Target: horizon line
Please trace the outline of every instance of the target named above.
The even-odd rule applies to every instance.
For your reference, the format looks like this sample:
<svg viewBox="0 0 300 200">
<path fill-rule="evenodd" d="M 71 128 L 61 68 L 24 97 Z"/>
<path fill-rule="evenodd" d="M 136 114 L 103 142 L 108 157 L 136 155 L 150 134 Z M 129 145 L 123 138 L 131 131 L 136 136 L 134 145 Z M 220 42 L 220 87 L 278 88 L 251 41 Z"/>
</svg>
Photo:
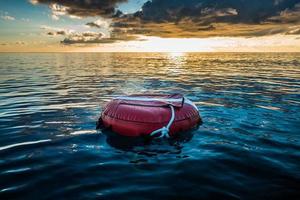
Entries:
<svg viewBox="0 0 300 200">
<path fill-rule="evenodd" d="M 190 51 L 192 52 L 178 51 L 159 51 L 155 52 L 151 51 L 140 52 L 136 51 L 98 51 L 100 52 L 92 51 L 73 51 L 75 52 L 69 51 L 41 51 L 43 52 L 39 51 L 0 51 L 0 53 L 300 53 L 300 51 L 200 51 L 196 52 Z"/>
</svg>

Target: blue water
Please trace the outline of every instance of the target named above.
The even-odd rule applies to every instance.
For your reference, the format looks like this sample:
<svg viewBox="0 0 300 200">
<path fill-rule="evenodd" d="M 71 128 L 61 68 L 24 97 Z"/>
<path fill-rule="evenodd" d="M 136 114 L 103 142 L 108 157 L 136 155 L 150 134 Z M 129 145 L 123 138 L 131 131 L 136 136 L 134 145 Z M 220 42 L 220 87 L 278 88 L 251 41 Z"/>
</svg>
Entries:
<svg viewBox="0 0 300 200">
<path fill-rule="evenodd" d="M 5 54 L 0 54 L 0 199 L 156 199 L 300 199 L 300 54 L 169 54 L 101 53 Z M 145 92 L 150 93 L 182 93 L 195 102 L 205 123 L 197 129 L 183 135 L 179 138 L 168 140 L 147 141 L 120 137 L 112 133 L 103 133 L 95 131 L 95 124 L 102 108 L 111 98 L 120 95 Z"/>
</svg>

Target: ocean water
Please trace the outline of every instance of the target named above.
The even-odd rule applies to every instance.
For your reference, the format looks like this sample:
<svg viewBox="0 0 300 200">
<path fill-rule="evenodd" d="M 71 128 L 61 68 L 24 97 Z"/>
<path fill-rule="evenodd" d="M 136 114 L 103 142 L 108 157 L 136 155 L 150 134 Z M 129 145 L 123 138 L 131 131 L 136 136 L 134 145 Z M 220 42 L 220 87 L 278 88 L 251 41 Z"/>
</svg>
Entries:
<svg viewBox="0 0 300 200">
<path fill-rule="evenodd" d="M 131 53 L 71 53 L 17 54 L 1 53 L 0 58 L 0 199 L 157 199 L 300 199 L 300 54 L 292 53 L 233 54 Z M 195 102 L 200 111 L 204 124 L 195 130 L 183 134 L 177 139 L 147 141 L 125 138 L 112 133 L 104 133 L 95 130 L 95 124 L 104 105 L 113 97 L 132 93 L 182 93 Z"/>
</svg>

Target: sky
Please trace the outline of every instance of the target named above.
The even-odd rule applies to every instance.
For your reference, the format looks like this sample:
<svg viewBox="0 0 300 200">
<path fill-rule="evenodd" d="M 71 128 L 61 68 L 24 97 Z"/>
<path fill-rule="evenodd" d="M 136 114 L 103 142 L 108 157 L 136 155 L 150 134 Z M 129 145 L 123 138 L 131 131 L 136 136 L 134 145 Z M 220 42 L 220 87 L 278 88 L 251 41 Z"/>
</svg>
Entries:
<svg viewBox="0 0 300 200">
<path fill-rule="evenodd" d="M 0 1 L 0 52 L 300 52 L 300 0 L 149 0 L 21 0 L 11 0 L 9 1 Z"/>
</svg>

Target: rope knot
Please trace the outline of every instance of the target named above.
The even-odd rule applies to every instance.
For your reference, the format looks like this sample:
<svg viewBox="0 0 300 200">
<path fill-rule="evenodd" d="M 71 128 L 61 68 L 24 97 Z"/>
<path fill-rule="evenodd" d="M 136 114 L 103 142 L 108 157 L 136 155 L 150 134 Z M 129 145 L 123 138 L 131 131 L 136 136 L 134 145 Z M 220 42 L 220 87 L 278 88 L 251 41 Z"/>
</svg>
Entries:
<svg viewBox="0 0 300 200">
<path fill-rule="evenodd" d="M 149 135 L 154 136 L 159 133 L 161 133 L 159 137 L 156 138 L 161 138 L 165 137 L 169 138 L 170 137 L 169 132 L 169 130 L 171 126 L 174 121 L 175 117 L 175 111 L 173 106 L 171 105 L 169 105 L 169 106 L 171 110 L 171 118 L 167 126 L 162 127 L 162 128 L 152 132 L 152 133 Z"/>
<path fill-rule="evenodd" d="M 167 127 L 163 127 L 161 131 L 161 136 L 159 137 L 165 137 L 169 138 L 170 137 L 169 134 L 169 129 Z"/>
</svg>

